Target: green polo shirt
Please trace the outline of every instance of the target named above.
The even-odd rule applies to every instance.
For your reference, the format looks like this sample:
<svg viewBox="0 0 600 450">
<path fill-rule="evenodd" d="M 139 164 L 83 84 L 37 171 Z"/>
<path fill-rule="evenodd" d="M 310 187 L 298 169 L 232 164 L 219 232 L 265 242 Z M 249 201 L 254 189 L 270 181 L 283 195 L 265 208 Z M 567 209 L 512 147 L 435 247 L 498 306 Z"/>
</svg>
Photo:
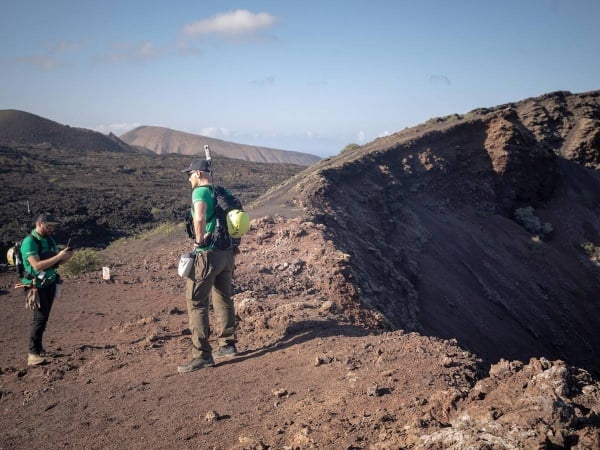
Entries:
<svg viewBox="0 0 600 450">
<path fill-rule="evenodd" d="M 27 258 L 33 255 L 38 255 L 39 259 L 42 260 L 50 258 L 58 253 L 58 249 L 56 243 L 52 237 L 43 237 L 34 229 L 31 234 L 23 239 L 20 249 L 26 275 L 30 273 L 32 277 L 37 277 L 39 272 L 32 267 Z M 56 267 L 45 269 L 44 280 L 49 280 L 45 283 L 52 283 L 56 281 L 57 272 Z M 28 284 L 32 284 L 32 280 L 24 276 L 21 283 Z"/>
<path fill-rule="evenodd" d="M 211 233 L 215 230 L 216 222 L 216 216 L 214 213 L 214 202 L 210 186 L 198 186 L 192 190 L 192 202 L 191 213 L 193 219 L 195 214 L 193 205 L 199 201 L 206 203 L 206 220 L 205 233 Z M 198 248 L 199 251 L 207 250 L 212 248 L 212 244 L 208 246 Z"/>
</svg>

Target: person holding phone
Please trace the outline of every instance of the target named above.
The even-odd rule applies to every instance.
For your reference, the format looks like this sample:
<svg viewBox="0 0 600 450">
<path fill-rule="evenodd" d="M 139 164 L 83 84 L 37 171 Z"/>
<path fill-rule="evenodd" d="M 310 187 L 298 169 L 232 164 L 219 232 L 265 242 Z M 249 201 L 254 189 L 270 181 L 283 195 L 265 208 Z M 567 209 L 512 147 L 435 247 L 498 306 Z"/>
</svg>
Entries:
<svg viewBox="0 0 600 450">
<path fill-rule="evenodd" d="M 69 247 L 59 251 L 56 243 L 52 236 L 55 229 L 60 223 L 51 213 L 42 213 L 35 218 L 34 228 L 28 236 L 23 239 L 20 250 L 23 262 L 25 275 L 21 280 L 23 284 L 28 285 L 26 306 L 33 310 L 33 318 L 30 331 L 28 361 L 28 367 L 46 363 L 44 356 L 45 351 L 43 347 L 42 340 L 57 291 L 57 283 L 61 282 L 57 271 L 58 265 L 67 261 L 74 255 Z"/>
</svg>

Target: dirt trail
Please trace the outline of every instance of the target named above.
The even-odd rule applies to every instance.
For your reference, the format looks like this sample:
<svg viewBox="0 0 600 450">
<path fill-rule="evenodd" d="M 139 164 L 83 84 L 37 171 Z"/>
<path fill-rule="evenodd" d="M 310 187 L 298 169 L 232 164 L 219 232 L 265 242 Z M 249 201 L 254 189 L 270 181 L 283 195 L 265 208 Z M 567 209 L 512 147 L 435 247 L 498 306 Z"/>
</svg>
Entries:
<svg viewBox="0 0 600 450">
<path fill-rule="evenodd" d="M 350 322 L 336 302 L 311 289 L 295 290 L 294 260 L 286 254 L 302 254 L 302 247 L 290 245 L 282 233 L 281 247 L 286 250 L 251 268 L 250 251 L 240 255 L 236 284 L 240 355 L 232 360 L 220 361 L 215 368 L 179 375 L 175 368 L 189 357 L 189 342 L 182 281 L 176 276 L 175 262 L 188 243 L 179 237 L 156 235 L 119 244 L 103 252 L 112 269 L 113 283 L 104 283 L 99 272 L 66 280 L 63 298 L 57 301 L 46 334 L 46 348 L 54 354 L 48 365 L 28 369 L 25 364 L 30 313 L 25 309 L 22 294 L 11 289 L 14 273 L 0 275 L 0 323 L 0 448 L 122 448 L 281 449 L 330 448 L 349 449 L 388 448 L 532 448 L 550 443 L 577 443 L 576 448 L 598 448 L 599 385 L 583 372 L 558 363 L 540 360 L 493 365 L 491 378 L 482 378 L 478 357 L 460 348 L 456 343 L 404 332 L 373 332 Z M 306 227 L 303 243 L 319 244 L 318 228 Z M 288 225 L 283 221 L 264 226 L 263 233 L 276 235 Z M 269 276 L 280 275 L 278 289 L 267 290 Z M 252 234 L 247 248 L 258 247 L 261 237 Z M 316 267 L 315 279 L 328 275 Z M 334 257 L 324 245 L 322 257 Z"/>
</svg>

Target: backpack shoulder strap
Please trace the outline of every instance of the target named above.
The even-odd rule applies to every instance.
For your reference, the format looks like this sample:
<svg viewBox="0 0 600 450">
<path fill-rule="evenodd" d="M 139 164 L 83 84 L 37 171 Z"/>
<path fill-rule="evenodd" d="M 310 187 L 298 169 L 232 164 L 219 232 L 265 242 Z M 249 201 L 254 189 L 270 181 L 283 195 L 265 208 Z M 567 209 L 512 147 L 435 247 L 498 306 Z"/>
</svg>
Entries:
<svg viewBox="0 0 600 450">
<path fill-rule="evenodd" d="M 22 268 L 22 275 L 20 271 L 19 275 L 20 277 L 24 276 L 29 279 L 32 279 L 33 275 L 28 271 L 25 269 L 24 260 L 23 256 L 22 258 L 21 249 L 22 245 L 25 238 L 24 237 L 19 243 L 19 247 L 18 252 L 20 253 L 19 257 L 21 261 L 20 263 Z M 31 238 L 36 245 L 38 258 L 41 252 L 41 241 L 32 234 L 34 233 L 30 233 L 26 238 L 31 236 Z"/>
<path fill-rule="evenodd" d="M 217 198 L 217 191 L 219 187 L 218 186 L 213 184 L 208 184 L 210 185 L 204 185 L 211 191 L 213 202 L 213 213 L 211 217 L 207 219 L 207 222 L 210 222 L 216 217 L 217 213 L 217 203 L 218 205 Z"/>
</svg>

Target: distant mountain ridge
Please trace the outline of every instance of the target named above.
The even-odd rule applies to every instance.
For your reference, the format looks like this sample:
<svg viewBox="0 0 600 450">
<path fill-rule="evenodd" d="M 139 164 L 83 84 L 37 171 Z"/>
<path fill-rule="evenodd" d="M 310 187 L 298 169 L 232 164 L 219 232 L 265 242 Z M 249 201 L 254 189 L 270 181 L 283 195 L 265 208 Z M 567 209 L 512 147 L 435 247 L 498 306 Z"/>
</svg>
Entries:
<svg viewBox="0 0 600 450">
<path fill-rule="evenodd" d="M 99 132 L 83 128 L 71 127 L 28 112 L 17 110 L 0 110 L 0 142 L 33 145 L 46 144 L 53 147 L 68 148 L 83 151 L 95 150 L 121 152 L 140 151 L 121 140 L 113 134 L 105 135 Z"/>
<path fill-rule="evenodd" d="M 210 145 L 211 150 L 226 157 L 254 162 L 269 163 L 283 163 L 309 166 L 321 160 L 318 156 L 306 153 L 241 144 L 156 126 L 141 126 L 121 135 L 120 139 L 129 144 L 144 147 L 158 154 L 167 154 L 174 153 L 186 155 L 204 155 L 204 144 Z"/>
<path fill-rule="evenodd" d="M 150 126 L 141 126 L 118 137 L 112 133 L 106 135 L 102 133 L 84 128 L 73 127 L 24 111 L 7 109 L 0 111 L 0 143 L 32 145 L 46 145 L 57 148 L 67 148 L 80 151 L 146 152 L 162 155 L 167 154 L 195 155 L 204 156 L 204 145 L 209 144 L 213 152 L 222 156 L 251 162 L 289 164 L 309 166 L 318 162 L 322 158 L 311 154 L 235 143 L 213 138 L 183 132 L 162 127 Z"/>
</svg>

